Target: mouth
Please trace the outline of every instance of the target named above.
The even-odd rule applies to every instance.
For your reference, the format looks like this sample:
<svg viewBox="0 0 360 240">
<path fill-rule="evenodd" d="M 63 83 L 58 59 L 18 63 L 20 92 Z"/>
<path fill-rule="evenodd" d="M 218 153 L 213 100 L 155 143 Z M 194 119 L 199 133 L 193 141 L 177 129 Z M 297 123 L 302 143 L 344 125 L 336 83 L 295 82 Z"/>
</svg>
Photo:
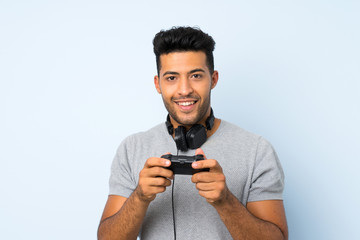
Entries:
<svg viewBox="0 0 360 240">
<path fill-rule="evenodd" d="M 177 105 L 182 111 L 189 111 L 193 110 L 193 109 L 198 101 L 199 100 L 193 99 L 183 99 L 185 100 L 180 100 L 174 101 Z"/>
<path fill-rule="evenodd" d="M 184 106 L 189 106 L 194 104 L 198 101 L 183 101 L 181 102 L 176 102 L 177 105 Z"/>
</svg>

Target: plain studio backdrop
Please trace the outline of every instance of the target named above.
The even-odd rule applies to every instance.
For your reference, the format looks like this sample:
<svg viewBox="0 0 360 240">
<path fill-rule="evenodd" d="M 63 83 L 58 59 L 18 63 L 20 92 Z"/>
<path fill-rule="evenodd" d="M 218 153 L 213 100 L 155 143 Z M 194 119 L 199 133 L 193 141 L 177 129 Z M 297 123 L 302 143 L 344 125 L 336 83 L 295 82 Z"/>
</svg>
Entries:
<svg viewBox="0 0 360 240">
<path fill-rule="evenodd" d="M 359 1 L 264 1 L 109 1 L 87 1 L 83 0 L 61 1 L 12 1 L 1 0 L 0 8 L 0 239 L 95 239 L 99 221 L 108 193 L 108 181 L 112 159 L 119 144 L 129 134 L 146 130 L 166 119 L 166 111 L 153 83 L 153 77 L 156 73 L 155 58 L 152 49 L 152 39 L 157 31 L 176 25 L 197 26 L 214 37 L 216 42 L 215 65 L 220 77 L 217 87 L 212 91 L 212 104 L 216 116 L 236 124 L 269 140 L 277 151 L 286 175 L 284 198 L 291 240 L 325 239 L 330 240 L 359 238 L 360 192 L 359 182 L 360 118 L 360 6 Z"/>
</svg>

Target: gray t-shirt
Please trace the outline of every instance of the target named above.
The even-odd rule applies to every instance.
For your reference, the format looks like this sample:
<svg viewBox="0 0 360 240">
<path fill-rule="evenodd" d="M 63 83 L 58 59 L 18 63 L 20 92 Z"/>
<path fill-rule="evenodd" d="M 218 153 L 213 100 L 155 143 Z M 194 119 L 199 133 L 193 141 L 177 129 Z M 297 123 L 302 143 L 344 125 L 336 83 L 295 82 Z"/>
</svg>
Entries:
<svg viewBox="0 0 360 240">
<path fill-rule="evenodd" d="M 281 199 L 284 185 L 284 175 L 278 158 L 270 143 L 260 136 L 250 133 L 228 122 L 222 120 L 218 129 L 201 147 L 208 159 L 216 159 L 221 166 L 226 177 L 226 183 L 229 189 L 245 207 L 248 202 L 266 200 Z M 177 153 L 176 145 L 172 137 L 168 134 L 165 124 L 161 123 L 148 131 L 135 134 L 128 137 L 121 143 L 112 164 L 110 180 L 110 195 L 117 195 L 129 197 L 136 187 L 139 179 L 139 173 L 143 167 L 146 160 L 150 157 L 159 157 L 168 152 L 173 154 Z M 191 180 L 191 176 L 185 175 L 175 175 L 174 198 L 177 240 L 186 239 L 232 239 L 230 234 L 214 208 L 200 195 Z M 158 240 L 167 239 L 172 239 L 173 233 L 173 226 L 171 196 L 172 189 L 170 185 L 164 193 L 157 194 L 156 198 L 149 206 L 139 235 L 140 239 L 154 239 Z M 179 152 L 183 155 L 194 155 L 195 149 L 187 152 Z"/>
</svg>

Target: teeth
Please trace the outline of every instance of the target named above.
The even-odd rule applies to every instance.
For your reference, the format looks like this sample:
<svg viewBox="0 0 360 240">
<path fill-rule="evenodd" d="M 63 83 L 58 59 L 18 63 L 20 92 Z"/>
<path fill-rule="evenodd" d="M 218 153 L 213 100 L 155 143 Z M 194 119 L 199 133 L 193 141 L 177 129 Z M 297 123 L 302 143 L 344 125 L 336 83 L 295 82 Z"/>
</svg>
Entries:
<svg viewBox="0 0 360 240">
<path fill-rule="evenodd" d="M 192 104 L 194 104 L 193 100 L 192 102 L 179 102 L 176 104 L 184 106 L 188 106 Z"/>
</svg>

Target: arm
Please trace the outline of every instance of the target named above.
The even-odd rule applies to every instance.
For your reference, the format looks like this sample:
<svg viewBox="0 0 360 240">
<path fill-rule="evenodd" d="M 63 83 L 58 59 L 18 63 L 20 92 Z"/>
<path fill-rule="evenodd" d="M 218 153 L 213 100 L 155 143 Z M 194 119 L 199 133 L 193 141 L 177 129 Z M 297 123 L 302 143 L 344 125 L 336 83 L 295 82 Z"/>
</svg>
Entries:
<svg viewBox="0 0 360 240">
<path fill-rule="evenodd" d="M 102 218 L 98 230 L 98 239 L 136 239 L 141 225 L 147 209 L 148 205 L 147 203 L 142 201 L 133 193 L 127 198 L 120 196 L 110 195 L 106 204 Z"/>
<path fill-rule="evenodd" d="M 118 196 L 110 195 L 106 204 L 98 230 L 98 239 L 136 239 L 150 202 L 154 200 L 157 194 L 165 191 L 167 186 L 172 185 L 170 180 L 173 176 L 172 171 L 164 168 L 170 165 L 170 161 L 165 159 L 157 158 L 149 158 L 146 162 L 144 167 L 139 174 L 139 184 L 129 198 Z"/>
<path fill-rule="evenodd" d="M 216 203 L 212 204 L 217 211 L 234 239 L 271 239 L 284 240 L 288 239 L 286 220 L 282 201 L 275 200 L 254 202 L 249 203 L 246 208 L 240 203 L 236 197 L 229 192 L 228 199 L 220 203 Z"/>
<path fill-rule="evenodd" d="M 226 180 L 221 167 L 216 160 L 210 159 L 193 163 L 193 168 L 210 168 L 210 172 L 202 172 L 193 175 L 192 180 L 195 183 L 200 195 L 206 199 L 217 211 L 220 217 L 228 229 L 234 240 L 235 239 L 287 239 L 287 227 L 284 208 L 282 201 L 273 200 L 269 201 L 265 201 L 251 202 L 247 204 L 247 207 L 243 206 L 239 201 L 230 191 L 226 185 Z M 200 148 L 195 154 L 204 154 Z"/>
</svg>

